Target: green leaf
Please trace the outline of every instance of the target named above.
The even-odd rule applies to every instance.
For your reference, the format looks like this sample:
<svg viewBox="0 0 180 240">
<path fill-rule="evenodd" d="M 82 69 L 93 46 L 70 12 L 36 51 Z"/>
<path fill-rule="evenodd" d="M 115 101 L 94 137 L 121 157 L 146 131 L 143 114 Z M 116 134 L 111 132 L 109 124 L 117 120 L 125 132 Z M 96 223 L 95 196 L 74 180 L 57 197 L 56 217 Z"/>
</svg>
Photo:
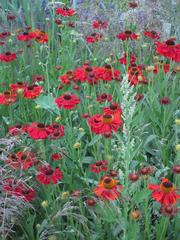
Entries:
<svg viewBox="0 0 180 240">
<path fill-rule="evenodd" d="M 142 191 L 136 193 L 133 200 L 137 203 L 139 203 L 143 201 L 148 198 L 151 193 L 152 192 L 147 189 L 143 189 Z"/>
<path fill-rule="evenodd" d="M 92 146 L 102 138 L 102 136 L 101 135 L 97 135 L 94 137 L 93 138 L 89 144 L 88 145 L 88 146 Z"/>
<path fill-rule="evenodd" d="M 89 164 L 91 164 L 95 162 L 94 158 L 90 156 L 87 156 L 83 158 L 82 163 Z"/>
<path fill-rule="evenodd" d="M 40 107 L 49 111 L 50 112 L 54 112 L 58 114 L 59 112 L 57 107 L 55 103 L 55 98 L 54 98 L 50 96 L 40 96 L 39 98 L 35 99 L 36 104 L 40 106 Z"/>
</svg>

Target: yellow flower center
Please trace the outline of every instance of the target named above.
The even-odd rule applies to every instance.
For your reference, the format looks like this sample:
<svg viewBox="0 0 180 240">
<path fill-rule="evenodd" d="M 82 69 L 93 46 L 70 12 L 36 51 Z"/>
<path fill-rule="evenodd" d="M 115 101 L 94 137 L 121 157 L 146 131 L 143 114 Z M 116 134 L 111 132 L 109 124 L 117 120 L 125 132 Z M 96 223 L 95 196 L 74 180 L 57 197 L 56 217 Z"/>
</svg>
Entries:
<svg viewBox="0 0 180 240">
<path fill-rule="evenodd" d="M 109 114 L 104 114 L 102 118 L 103 123 L 106 123 L 111 124 L 113 120 L 113 115 Z"/>
<path fill-rule="evenodd" d="M 109 189 L 114 188 L 112 187 L 116 186 L 117 182 L 118 181 L 109 177 L 107 177 L 103 179 L 102 184 L 104 188 Z"/>
</svg>

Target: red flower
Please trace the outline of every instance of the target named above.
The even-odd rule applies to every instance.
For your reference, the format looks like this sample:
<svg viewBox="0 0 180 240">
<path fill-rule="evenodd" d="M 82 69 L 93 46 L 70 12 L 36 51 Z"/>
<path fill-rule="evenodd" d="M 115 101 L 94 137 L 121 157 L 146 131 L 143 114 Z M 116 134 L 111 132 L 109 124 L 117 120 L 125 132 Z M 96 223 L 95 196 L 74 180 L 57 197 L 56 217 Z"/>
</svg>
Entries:
<svg viewBox="0 0 180 240">
<path fill-rule="evenodd" d="M 16 82 L 18 83 L 10 84 L 11 91 L 12 90 L 14 92 L 18 92 L 20 90 L 24 90 L 26 88 L 27 82 Z"/>
<path fill-rule="evenodd" d="M 160 36 L 157 32 L 153 31 L 145 31 L 144 34 L 144 36 L 151 38 L 152 40 L 156 39 L 159 39 L 160 37 Z"/>
<path fill-rule="evenodd" d="M 50 165 L 46 166 L 42 166 L 41 165 L 40 170 L 36 177 L 39 182 L 39 183 L 47 185 L 51 184 L 51 183 L 55 184 L 59 183 L 57 182 L 62 179 L 62 173 L 60 169 L 58 167 L 54 170 L 52 169 Z"/>
<path fill-rule="evenodd" d="M 0 93 L 0 106 L 1 104 L 4 105 L 9 105 L 15 102 L 17 98 L 17 94 L 11 91 L 5 91 L 4 93 Z"/>
<path fill-rule="evenodd" d="M 0 39 L 4 39 L 11 35 L 11 33 L 9 32 L 1 32 L 0 35 Z"/>
<path fill-rule="evenodd" d="M 130 81 L 131 85 L 137 85 L 139 83 L 146 83 L 146 80 L 142 72 L 142 70 L 141 66 L 137 66 L 136 64 L 132 64 L 128 69 L 128 80 Z"/>
<path fill-rule="evenodd" d="M 92 206 L 96 205 L 97 202 L 96 201 L 94 198 L 88 198 L 85 202 L 87 206 Z"/>
<path fill-rule="evenodd" d="M 89 127 L 90 127 L 92 132 L 98 134 L 104 134 L 108 133 L 117 132 L 121 125 L 122 125 L 122 121 L 119 116 L 110 114 L 95 114 L 95 115 L 89 118 L 88 123 Z"/>
<path fill-rule="evenodd" d="M 117 38 L 123 40 L 121 41 L 129 40 L 127 39 L 135 40 L 139 38 L 139 35 L 136 34 L 129 30 L 128 30 L 124 32 L 121 32 L 116 36 Z"/>
<path fill-rule="evenodd" d="M 147 175 L 145 176 L 152 174 L 154 171 L 154 167 L 150 166 L 146 166 L 148 167 L 143 167 L 143 168 L 139 170 L 139 173 L 142 175 Z"/>
<path fill-rule="evenodd" d="M 180 44 L 175 45 L 175 39 L 170 39 L 165 42 L 161 42 L 163 43 L 157 42 L 155 43 L 156 47 L 156 51 L 158 54 L 163 56 L 176 62 L 180 62 Z"/>
<path fill-rule="evenodd" d="M 120 116 L 122 114 L 122 110 L 119 104 L 115 102 L 113 102 L 109 107 L 105 107 L 103 108 L 103 112 L 104 114 L 108 114 Z"/>
<path fill-rule="evenodd" d="M 138 3 L 134 2 L 129 2 L 128 4 L 129 8 L 133 8 L 133 9 L 137 7 L 138 7 Z"/>
<path fill-rule="evenodd" d="M 8 14 L 7 16 L 7 20 L 14 21 L 16 18 L 16 16 L 11 14 Z"/>
<path fill-rule="evenodd" d="M 76 14 L 76 11 L 73 9 L 72 9 L 65 7 L 61 8 L 60 7 L 56 8 L 56 14 L 59 15 L 64 16 L 62 17 L 67 17 L 72 16 Z"/>
<path fill-rule="evenodd" d="M 160 185 L 150 184 L 148 185 L 148 189 L 153 191 L 152 196 L 154 199 L 164 205 L 168 205 L 175 204 L 178 198 L 179 200 L 180 196 L 176 193 L 176 189 L 173 185 L 168 179 L 164 178 L 163 177 L 162 182 Z"/>
<path fill-rule="evenodd" d="M 134 98 L 136 101 L 141 101 L 144 97 L 144 95 L 140 93 L 137 93 Z"/>
<path fill-rule="evenodd" d="M 64 136 L 64 126 L 62 125 L 60 125 L 56 123 L 53 124 L 48 126 L 48 128 L 51 133 L 50 132 L 50 137 L 52 140 L 56 140 Z"/>
<path fill-rule="evenodd" d="M 175 165 L 172 167 L 172 171 L 176 174 L 180 174 L 180 165 Z"/>
<path fill-rule="evenodd" d="M 36 33 L 34 32 L 25 32 L 17 35 L 17 39 L 20 41 L 29 41 L 35 38 L 36 37 Z"/>
<path fill-rule="evenodd" d="M 16 154 L 14 153 L 9 155 L 7 161 L 6 159 L 6 163 L 10 166 L 15 169 L 21 169 L 26 170 L 33 166 L 37 163 L 38 163 L 38 162 L 37 158 L 36 158 L 34 153 L 27 151 L 25 152 L 17 152 Z"/>
<path fill-rule="evenodd" d="M 103 35 L 100 33 L 93 33 L 90 35 L 86 36 L 86 42 L 91 44 L 92 43 L 98 42 L 102 37 L 103 39 Z"/>
<path fill-rule="evenodd" d="M 36 29 L 35 33 L 36 37 L 35 35 L 35 41 L 39 43 L 44 44 L 48 42 L 48 33 L 47 35 L 44 31 L 40 31 L 39 29 Z"/>
<path fill-rule="evenodd" d="M 27 128 L 27 131 L 30 137 L 35 140 L 43 139 L 47 139 L 49 136 L 51 132 L 47 126 L 41 123 L 32 122 L 34 123 L 30 124 Z"/>
<path fill-rule="evenodd" d="M 99 197 L 103 200 L 112 201 L 118 199 L 118 198 L 120 195 L 120 191 L 122 191 L 122 186 L 117 184 L 118 181 L 110 177 L 105 176 L 99 184 L 95 187 L 93 191 L 95 194 L 95 195 Z"/>
<path fill-rule="evenodd" d="M 90 118 L 90 114 L 88 113 L 84 113 L 80 116 L 84 119 L 86 119 Z"/>
<path fill-rule="evenodd" d="M 24 88 L 23 95 L 24 98 L 28 99 L 32 99 L 36 98 L 43 92 L 43 88 L 40 86 L 33 84 L 35 85 L 26 86 L 28 87 Z"/>
<path fill-rule="evenodd" d="M 95 164 L 91 164 L 90 166 L 91 168 L 91 172 L 99 173 L 102 172 L 107 171 L 108 167 L 107 169 L 107 164 L 108 164 L 106 160 L 99 160 L 101 161 L 97 161 Z"/>
<path fill-rule="evenodd" d="M 104 81 L 110 81 L 114 79 L 117 80 L 119 80 L 120 76 L 120 71 L 116 69 L 112 68 L 110 64 L 106 64 L 105 67 L 97 67 L 95 68 L 95 72 L 98 77 L 99 78 L 103 80 Z"/>
<path fill-rule="evenodd" d="M 159 99 L 160 104 L 165 105 L 167 105 L 171 103 L 171 101 L 169 97 L 162 97 L 161 99 L 160 97 L 160 101 Z"/>
<path fill-rule="evenodd" d="M 158 74 L 159 70 L 163 68 L 165 74 L 169 72 L 170 68 L 170 64 L 162 64 L 158 65 L 155 65 L 154 68 L 153 72 L 154 74 Z"/>
<path fill-rule="evenodd" d="M 60 160 L 62 157 L 62 155 L 58 153 L 55 153 L 51 155 L 51 159 L 54 161 Z"/>
<path fill-rule="evenodd" d="M 25 201 L 31 201 L 36 197 L 36 193 L 35 192 L 32 188 L 25 186 L 25 184 L 20 181 L 21 180 L 17 181 L 11 178 L 7 179 L 6 179 L 4 184 L 3 185 L 3 190 L 7 192 L 8 194 L 16 196 L 24 200 Z"/>
<path fill-rule="evenodd" d="M 64 107 L 64 109 L 66 109 L 70 110 L 75 108 L 77 104 L 81 103 L 80 102 L 80 100 L 75 94 L 71 94 L 67 93 L 59 97 L 55 100 L 56 105 L 57 103 L 58 108 L 60 108 Z"/>
<path fill-rule="evenodd" d="M 112 99 L 112 96 L 113 95 L 104 93 L 98 96 L 97 97 L 97 101 L 101 103 L 108 101 L 109 103 Z"/>
<path fill-rule="evenodd" d="M 103 29 L 108 27 L 108 22 L 104 21 L 100 21 L 94 20 L 92 23 L 92 27 L 95 29 Z"/>
<path fill-rule="evenodd" d="M 168 206 L 162 205 L 160 211 L 161 214 L 165 216 L 171 217 L 176 215 L 177 214 L 179 209 L 177 209 L 179 208 L 173 205 L 166 205 Z"/>
<path fill-rule="evenodd" d="M 42 75 L 33 75 L 32 78 L 32 82 L 34 83 L 44 81 L 45 77 Z"/>
<path fill-rule="evenodd" d="M 118 60 L 120 63 L 121 64 L 127 65 L 127 55 L 128 54 L 124 53 L 122 58 L 118 59 Z M 135 64 L 136 60 L 136 58 L 135 54 L 131 53 L 130 56 L 130 64 Z"/>
<path fill-rule="evenodd" d="M 15 60 L 16 58 L 16 54 L 12 52 L 8 52 L 0 54 L 0 61 L 4 61 L 4 62 L 8 63 Z"/>
<path fill-rule="evenodd" d="M 133 181 L 131 182 L 136 182 L 139 178 L 139 174 L 137 173 L 130 173 L 128 176 L 129 180 Z"/>
<path fill-rule="evenodd" d="M 16 124 L 16 125 L 9 127 L 8 132 L 10 134 L 14 136 L 19 135 L 23 133 L 24 133 L 23 125 L 19 124 Z"/>
</svg>

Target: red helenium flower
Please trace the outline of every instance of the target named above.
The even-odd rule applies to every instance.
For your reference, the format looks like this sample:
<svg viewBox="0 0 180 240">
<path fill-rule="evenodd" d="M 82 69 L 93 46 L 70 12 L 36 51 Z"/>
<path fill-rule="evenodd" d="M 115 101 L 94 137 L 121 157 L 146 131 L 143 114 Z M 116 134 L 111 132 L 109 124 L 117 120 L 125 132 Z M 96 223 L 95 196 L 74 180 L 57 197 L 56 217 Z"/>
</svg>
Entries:
<svg viewBox="0 0 180 240">
<path fill-rule="evenodd" d="M 121 40 L 124 41 L 129 39 L 134 40 L 138 39 L 139 37 L 140 36 L 136 34 L 129 30 L 128 30 L 124 32 L 120 32 L 116 37 Z"/>
<path fill-rule="evenodd" d="M 160 55 L 165 57 L 171 60 L 176 62 L 180 62 L 180 44 L 175 44 L 175 40 L 174 39 L 170 39 L 165 42 L 157 42 L 155 43 L 156 47 L 156 52 Z"/>
<path fill-rule="evenodd" d="M 4 39 L 11 35 L 11 33 L 9 32 L 1 32 L 0 35 L 0 39 Z"/>
<path fill-rule="evenodd" d="M 58 108 L 62 108 L 70 110 L 75 108 L 77 104 L 81 103 L 80 102 L 80 100 L 75 94 L 71 94 L 67 93 L 59 97 L 55 100 L 56 105 L 57 103 Z"/>
<path fill-rule="evenodd" d="M 1 104 L 4 105 L 9 105 L 15 102 L 16 102 L 17 96 L 17 94 L 11 91 L 5 91 L 4 93 L 0 93 L 0 106 Z"/>
<path fill-rule="evenodd" d="M 48 42 L 48 34 L 43 31 L 42 31 L 38 29 L 36 29 L 35 33 L 36 37 L 35 35 L 35 41 L 39 43 L 44 44 Z"/>
<path fill-rule="evenodd" d="M 35 85 L 32 85 L 25 87 L 23 93 L 23 97 L 27 99 L 32 99 L 36 98 L 43 92 L 43 88 L 40 86 L 33 84 Z"/>
<path fill-rule="evenodd" d="M 93 190 L 96 196 L 100 197 L 103 200 L 112 201 L 118 199 L 119 195 L 120 197 L 120 193 L 122 190 L 122 186 L 117 184 L 118 181 L 110 177 L 106 176 L 105 176 L 99 184 Z"/>
<path fill-rule="evenodd" d="M 99 40 L 103 38 L 103 35 L 100 33 L 93 33 L 90 35 L 86 36 L 86 38 L 85 38 L 87 43 L 91 44 L 92 43 L 98 42 Z"/>
<path fill-rule="evenodd" d="M 103 29 L 108 27 L 108 22 L 104 21 L 102 21 L 94 20 L 92 23 L 92 27 L 95 29 Z"/>
<path fill-rule="evenodd" d="M 16 58 L 16 54 L 12 52 L 8 52 L 0 54 L 0 61 L 4 61 L 4 62 L 8 63 L 15 60 Z"/>
<path fill-rule="evenodd" d="M 57 8 L 56 9 L 56 14 L 59 15 L 63 16 L 64 17 L 68 17 L 72 16 L 76 14 L 76 11 L 73 9 L 71 9 L 67 7 L 62 7 L 64 8 L 59 7 Z"/>
<path fill-rule="evenodd" d="M 91 168 L 91 172 L 98 173 L 102 172 L 107 171 L 108 167 L 107 169 L 107 164 L 108 164 L 106 160 L 99 160 L 101 161 L 97 161 L 95 164 L 91 164 L 90 167 Z"/>
<path fill-rule="evenodd" d="M 62 173 L 60 169 L 58 167 L 53 170 L 50 165 L 46 166 L 41 166 L 39 170 L 39 172 L 36 177 L 39 182 L 39 183 L 47 185 L 52 184 L 50 183 L 57 184 L 62 178 Z"/>
<path fill-rule="evenodd" d="M 64 126 L 56 123 L 54 123 L 48 126 L 48 130 L 50 131 L 50 135 L 49 135 L 51 140 L 56 140 L 64 136 Z"/>
<path fill-rule="evenodd" d="M 159 39 L 160 37 L 160 36 L 157 32 L 153 31 L 145 31 L 144 34 L 144 36 L 151 38 L 152 40 L 156 39 Z"/>
<path fill-rule="evenodd" d="M 27 152 L 17 152 L 16 154 L 14 153 L 9 155 L 7 161 L 6 159 L 6 163 L 14 169 L 21 169 L 26 170 L 33 166 L 37 163 L 38 163 L 38 161 L 33 152 L 25 151 Z"/>
<path fill-rule="evenodd" d="M 20 90 L 24 90 L 26 88 L 27 82 L 16 82 L 18 83 L 10 84 L 11 91 L 12 90 L 14 92 L 18 92 Z"/>
<path fill-rule="evenodd" d="M 43 139 L 47 139 L 49 136 L 51 132 L 48 127 L 49 126 L 43 125 L 45 124 L 39 123 L 34 122 L 32 123 L 27 127 L 27 131 L 30 137 L 35 140 Z"/>
<path fill-rule="evenodd" d="M 127 65 L 127 55 L 128 54 L 124 53 L 122 58 L 118 59 L 118 60 L 120 63 L 121 64 Z M 135 64 L 136 60 L 136 58 L 135 54 L 131 53 L 130 56 L 130 64 Z"/>
<path fill-rule="evenodd" d="M 120 117 L 121 116 L 109 114 L 95 114 L 95 115 L 89 118 L 88 123 L 89 127 L 90 127 L 92 132 L 98 134 L 103 134 L 108 133 L 117 132 L 120 127 L 122 124 L 123 123 Z"/>
<path fill-rule="evenodd" d="M 34 32 L 23 32 L 25 33 L 21 33 L 17 35 L 17 39 L 20 41 L 29 41 L 35 38 L 36 37 L 36 33 Z"/>
<path fill-rule="evenodd" d="M 7 192 L 8 194 L 16 196 L 24 200 L 25 201 L 31 201 L 36 197 L 36 193 L 35 192 L 32 188 L 28 187 L 21 181 L 20 180 L 16 181 L 15 179 L 9 178 L 7 179 L 6 179 L 4 184 L 3 185 L 3 190 Z"/>
<path fill-rule="evenodd" d="M 148 189 L 153 191 L 152 196 L 154 199 L 164 205 L 167 205 L 176 204 L 178 198 L 179 200 L 180 196 L 176 193 L 176 189 L 173 184 L 168 179 L 164 178 L 163 178 L 161 183 L 160 185 L 150 184 L 148 185 Z"/>
<path fill-rule="evenodd" d="M 105 107 L 103 108 L 103 112 L 104 114 L 108 114 L 120 116 L 122 114 L 122 110 L 119 104 L 115 102 L 114 102 L 112 103 L 111 103 L 109 107 Z"/>
<path fill-rule="evenodd" d="M 112 100 L 112 96 L 113 95 L 104 93 L 102 94 L 97 96 L 97 101 L 100 103 L 106 102 L 106 101 L 110 102 Z"/>
</svg>

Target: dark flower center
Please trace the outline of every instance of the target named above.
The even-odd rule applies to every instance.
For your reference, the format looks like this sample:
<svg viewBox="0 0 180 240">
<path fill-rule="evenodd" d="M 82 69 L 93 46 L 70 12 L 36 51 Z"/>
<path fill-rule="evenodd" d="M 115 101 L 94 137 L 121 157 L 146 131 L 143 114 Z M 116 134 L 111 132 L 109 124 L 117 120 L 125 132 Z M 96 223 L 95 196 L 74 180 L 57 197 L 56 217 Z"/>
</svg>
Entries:
<svg viewBox="0 0 180 240">
<path fill-rule="evenodd" d="M 24 153 L 21 157 L 21 160 L 25 160 L 27 157 L 26 153 L 25 155 Z"/>
<path fill-rule="evenodd" d="M 66 73 L 68 77 L 72 76 L 73 72 L 71 71 L 69 71 Z"/>
<path fill-rule="evenodd" d="M 43 123 L 39 123 L 38 122 L 37 127 L 42 129 L 46 127 L 45 126 Z"/>
<path fill-rule="evenodd" d="M 86 72 L 92 72 L 94 70 L 90 67 L 88 67 L 84 70 L 86 70 Z"/>
<path fill-rule="evenodd" d="M 65 94 L 64 97 L 65 100 L 70 100 L 71 99 L 71 95 L 69 94 Z"/>
<path fill-rule="evenodd" d="M 100 166 L 102 165 L 102 161 L 97 161 L 95 165 L 99 167 Z"/>
<path fill-rule="evenodd" d="M 46 170 L 45 174 L 48 175 L 52 175 L 53 174 L 53 170 L 51 169 L 47 170 Z"/>
<path fill-rule="evenodd" d="M 55 129 L 58 129 L 59 127 L 59 125 L 57 124 L 55 124 L 51 126 Z"/>
<path fill-rule="evenodd" d="M 16 127 L 15 128 L 21 129 L 20 128 L 23 126 L 19 124 L 18 124 L 14 126 Z"/>
<path fill-rule="evenodd" d="M 105 67 L 106 68 L 104 69 L 111 70 L 111 65 L 110 64 L 106 64 Z"/>
<path fill-rule="evenodd" d="M 5 55 L 7 56 L 11 56 L 11 52 L 6 52 Z"/>
<path fill-rule="evenodd" d="M 175 43 L 174 40 L 170 40 L 172 39 L 168 40 L 167 39 L 166 43 L 168 46 L 172 46 L 176 44 Z"/>
<path fill-rule="evenodd" d="M 4 94 L 5 96 L 9 96 L 10 95 L 10 91 L 5 91 Z"/>
<path fill-rule="evenodd" d="M 57 132 L 53 134 L 54 137 L 58 137 L 60 134 L 61 133 Z"/>
<path fill-rule="evenodd" d="M 28 32 L 24 32 L 23 35 L 26 36 L 28 35 Z"/>
<path fill-rule="evenodd" d="M 68 11 L 69 9 L 69 8 L 65 6 L 64 5 L 63 10 Z"/>
<path fill-rule="evenodd" d="M 125 32 L 126 35 L 131 35 L 132 33 L 132 31 L 128 30 L 126 31 Z"/>
<path fill-rule="evenodd" d="M 151 33 L 151 34 L 156 35 L 157 33 L 157 32 L 152 30 Z"/>
<path fill-rule="evenodd" d="M 110 178 L 106 178 L 105 180 L 104 178 L 104 183 L 108 184 L 111 183 L 112 179 Z"/>
<path fill-rule="evenodd" d="M 168 181 L 161 184 L 166 188 L 172 188 L 173 186 L 174 185 L 170 182 Z"/>
<path fill-rule="evenodd" d="M 17 159 L 16 154 L 12 154 L 11 157 L 13 159 Z"/>
<path fill-rule="evenodd" d="M 110 106 L 110 109 L 113 110 L 117 110 L 118 106 L 114 103 L 113 105 L 113 102 Z"/>
<path fill-rule="evenodd" d="M 101 96 L 102 99 L 106 99 L 107 98 L 107 94 L 105 93 L 104 92 Z"/>
<path fill-rule="evenodd" d="M 28 86 L 27 89 L 29 90 L 33 90 L 34 88 L 34 86 L 32 85 L 30 86 Z"/>
<path fill-rule="evenodd" d="M 26 195 L 27 194 L 29 194 L 30 190 L 29 189 L 25 189 L 21 192 Z"/>
</svg>

